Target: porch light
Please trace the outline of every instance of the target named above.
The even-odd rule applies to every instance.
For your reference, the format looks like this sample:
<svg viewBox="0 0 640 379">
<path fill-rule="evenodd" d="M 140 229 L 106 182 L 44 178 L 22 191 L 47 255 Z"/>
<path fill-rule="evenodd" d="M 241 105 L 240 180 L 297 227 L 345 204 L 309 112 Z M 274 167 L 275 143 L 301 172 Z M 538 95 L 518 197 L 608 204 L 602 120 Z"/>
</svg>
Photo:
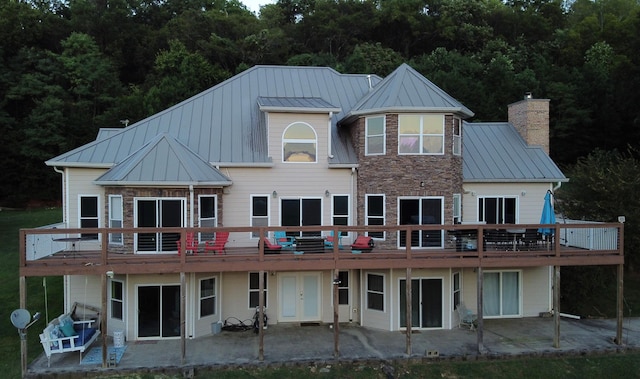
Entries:
<svg viewBox="0 0 640 379">
<path fill-rule="evenodd" d="M 272 193 L 273 198 L 277 198 L 278 194 L 277 191 L 274 190 Z"/>
<path fill-rule="evenodd" d="M 330 192 L 328 189 L 324 191 L 326 192 L 324 193 L 326 197 L 329 197 L 330 196 Z"/>
</svg>

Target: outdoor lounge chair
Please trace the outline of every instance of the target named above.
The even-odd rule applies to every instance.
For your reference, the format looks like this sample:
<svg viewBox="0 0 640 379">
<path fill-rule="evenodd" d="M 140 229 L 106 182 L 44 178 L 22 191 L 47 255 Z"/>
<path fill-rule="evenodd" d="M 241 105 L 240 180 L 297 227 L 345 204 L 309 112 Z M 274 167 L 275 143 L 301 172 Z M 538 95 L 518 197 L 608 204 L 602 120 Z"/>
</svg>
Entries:
<svg viewBox="0 0 640 379">
<path fill-rule="evenodd" d="M 333 229 L 330 233 L 330 235 L 325 238 L 324 242 L 325 248 L 329 249 L 333 249 L 334 240 L 335 240 Z M 340 232 L 338 232 L 338 239 L 337 237 L 338 243 L 338 248 L 341 249 L 343 248 L 341 241 L 342 237 Z"/>
<path fill-rule="evenodd" d="M 187 254 L 197 254 L 198 250 L 198 244 L 197 240 L 196 240 L 193 232 L 187 232 L 186 235 L 186 241 L 185 246 L 184 248 Z M 182 246 L 181 240 L 177 240 L 176 242 L 178 250 L 178 255 L 180 255 Z"/>
<path fill-rule="evenodd" d="M 295 238 L 290 236 L 286 236 L 286 232 L 282 231 L 274 231 L 274 242 L 282 247 L 282 249 L 293 249 L 295 242 Z"/>
<path fill-rule="evenodd" d="M 216 235 L 214 241 L 206 241 L 204 248 L 205 252 L 210 251 L 220 254 L 226 253 L 225 246 L 228 240 L 229 236 L 229 232 L 216 232 Z"/>
<path fill-rule="evenodd" d="M 456 311 L 458 315 L 458 327 L 467 327 L 471 330 L 475 330 L 476 325 L 477 321 L 477 315 L 468 310 L 464 304 L 465 303 L 461 303 L 456 306 Z"/>
<path fill-rule="evenodd" d="M 277 244 L 272 244 L 268 239 L 263 237 L 262 239 L 264 244 L 264 253 L 267 254 L 279 254 L 282 248 L 283 247 Z"/>
<path fill-rule="evenodd" d="M 371 252 L 371 251 L 374 247 L 374 242 L 372 238 L 373 237 L 365 236 L 360 235 L 362 236 L 358 236 L 351 246 L 352 251 L 355 250 L 365 252 Z"/>
</svg>

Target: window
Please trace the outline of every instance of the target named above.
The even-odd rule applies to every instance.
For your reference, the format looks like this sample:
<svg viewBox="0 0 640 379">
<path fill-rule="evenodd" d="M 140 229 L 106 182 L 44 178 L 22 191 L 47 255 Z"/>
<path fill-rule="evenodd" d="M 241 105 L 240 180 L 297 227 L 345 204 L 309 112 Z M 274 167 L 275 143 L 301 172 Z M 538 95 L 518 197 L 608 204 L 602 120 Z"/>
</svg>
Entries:
<svg viewBox="0 0 640 379">
<path fill-rule="evenodd" d="M 317 138 L 315 132 L 312 127 L 306 124 L 298 122 L 287 127 L 283 135 L 283 162 L 316 162 L 317 152 Z"/>
<path fill-rule="evenodd" d="M 349 271 L 339 271 L 338 276 L 340 283 L 338 286 L 338 290 L 339 304 L 342 305 L 349 305 Z"/>
<path fill-rule="evenodd" d="M 199 227 L 209 227 L 213 228 L 217 226 L 217 197 L 214 195 L 202 195 L 198 197 L 199 203 Z M 200 233 L 199 237 L 199 241 L 208 240 L 213 240 L 216 234 L 212 232 L 210 233 Z"/>
<path fill-rule="evenodd" d="M 454 155 L 461 155 L 462 147 L 461 142 L 461 120 L 458 118 L 453 118 L 453 146 L 452 150 Z"/>
<path fill-rule="evenodd" d="M 200 292 L 199 296 L 200 312 L 200 318 L 213 315 L 215 314 L 216 306 L 216 293 L 215 278 L 200 279 Z"/>
<path fill-rule="evenodd" d="M 87 196 L 80 196 L 79 201 L 79 228 L 99 228 L 99 215 L 98 217 L 99 201 L 98 196 L 94 195 Z M 83 233 L 81 237 L 88 239 L 98 239 L 98 233 Z"/>
<path fill-rule="evenodd" d="M 253 272 L 249 274 L 249 308 L 254 309 L 259 306 L 259 273 Z M 264 304 L 265 310 L 267 307 L 267 273 L 265 272 L 263 277 L 264 283 L 264 292 L 263 290 L 264 298 Z"/>
<path fill-rule="evenodd" d="M 366 200 L 365 209 L 366 220 L 365 218 L 366 225 L 384 225 L 385 221 L 384 216 L 384 212 L 385 202 L 384 195 L 365 195 L 365 202 Z M 378 232 L 368 232 L 367 235 L 373 238 L 381 239 L 385 239 L 384 231 Z"/>
<path fill-rule="evenodd" d="M 349 217 L 349 196 L 345 195 L 334 195 L 332 198 L 332 219 L 333 225 L 348 225 Z M 346 235 L 347 232 L 343 231 L 340 231 L 341 236 Z"/>
<path fill-rule="evenodd" d="M 123 219 L 122 196 L 120 195 L 109 195 L 109 228 L 123 228 Z M 123 244 L 123 237 L 122 233 L 109 233 L 109 242 L 115 244 Z"/>
<path fill-rule="evenodd" d="M 384 311 L 384 276 L 377 274 L 367 274 L 367 309 L 373 310 Z"/>
<path fill-rule="evenodd" d="M 124 299 L 123 282 L 116 280 L 111 280 L 111 292 L 110 296 L 111 312 L 111 318 L 121 320 L 123 320 L 124 310 Z"/>
<path fill-rule="evenodd" d="M 461 194 L 453 194 L 452 204 L 453 208 L 452 212 L 453 214 L 453 223 L 455 224 L 459 224 L 462 222 L 461 215 Z"/>
<path fill-rule="evenodd" d="M 499 272 L 485 272 L 483 276 L 483 315 L 489 317 L 520 316 L 520 271 L 501 271 Z"/>
<path fill-rule="evenodd" d="M 452 310 L 456 310 L 457 306 L 461 303 L 461 291 L 460 274 L 459 272 L 455 272 L 452 276 Z"/>
<path fill-rule="evenodd" d="M 478 218 L 480 222 L 484 222 L 487 224 L 515 224 L 517 221 L 516 197 L 480 197 L 478 200 L 478 211 L 479 213 Z"/>
<path fill-rule="evenodd" d="M 366 118 L 365 135 L 365 155 L 384 155 L 386 150 L 385 137 L 386 130 L 385 123 L 385 116 L 378 116 L 376 117 L 370 117 Z"/>
<path fill-rule="evenodd" d="M 438 154 L 443 154 L 444 150 L 444 117 L 441 115 L 400 115 L 398 119 L 398 129 L 399 139 L 398 154 L 423 154 L 427 155 Z"/>
<path fill-rule="evenodd" d="M 140 198 L 134 200 L 136 205 L 135 210 L 135 227 L 144 228 L 144 227 L 159 228 L 184 227 L 185 219 L 185 209 L 186 199 L 176 198 L 166 198 L 162 199 L 148 198 Z M 156 233 L 136 233 L 136 251 L 141 252 L 173 252 L 177 251 L 177 242 L 180 237 L 180 233 L 158 232 Z"/>
<path fill-rule="evenodd" d="M 398 199 L 398 219 L 399 225 L 442 225 L 444 218 L 444 199 L 440 197 L 408 197 Z M 411 238 L 410 242 L 412 247 L 427 248 L 442 248 L 444 240 L 444 230 L 416 230 L 411 233 Z M 399 246 L 404 247 L 407 243 L 407 232 L 402 229 L 399 233 Z"/>
<path fill-rule="evenodd" d="M 251 226 L 253 227 L 268 226 L 269 222 L 269 212 L 268 214 L 269 206 L 268 195 L 256 195 L 251 197 Z M 252 234 L 252 238 L 259 238 L 259 232 L 255 230 Z"/>
</svg>

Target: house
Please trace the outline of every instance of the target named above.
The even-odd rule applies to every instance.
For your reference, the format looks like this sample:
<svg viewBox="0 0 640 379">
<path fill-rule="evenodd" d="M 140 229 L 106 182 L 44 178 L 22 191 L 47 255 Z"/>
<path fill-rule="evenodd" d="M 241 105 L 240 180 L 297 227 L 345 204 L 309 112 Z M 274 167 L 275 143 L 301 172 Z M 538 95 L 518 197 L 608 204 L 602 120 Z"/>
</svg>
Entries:
<svg viewBox="0 0 640 379">
<path fill-rule="evenodd" d="M 65 303 L 105 304 L 107 331 L 123 330 L 128 340 L 201 337 L 212 333 L 212 324 L 231 319 L 250 319 L 259 305 L 264 304 L 269 323 L 354 322 L 367 327 L 388 330 L 453 328 L 458 325 L 454 308 L 462 301 L 476 312 L 478 285 L 483 285 L 483 317 L 531 317 L 554 309 L 552 287 L 554 261 L 511 255 L 520 241 L 515 234 L 499 246 L 502 256 L 482 256 L 483 226 L 502 224 L 519 228 L 539 222 L 545 194 L 568 180 L 548 156 L 548 100 L 526 98 L 510 106 L 508 122 L 469 123 L 474 113 L 405 63 L 388 76 L 341 74 L 330 68 L 312 67 L 256 66 L 182 102 L 125 128 L 101 130 L 96 140 L 45 162 L 62 175 L 64 227 L 82 238 L 71 249 L 102 252 L 95 264 L 88 257 L 59 269 L 64 278 Z M 335 247 L 326 254 L 261 254 L 260 235 L 270 238 L 279 227 L 300 242 L 338 232 L 341 246 L 349 246 L 360 233 L 374 238 L 375 251 L 356 257 Z M 194 230 L 200 243 L 210 240 L 222 228 L 230 232 L 225 254 L 180 254 L 178 244 L 186 230 Z M 603 258 L 580 264 L 619 264 L 618 244 Z M 38 275 L 36 260 L 30 261 L 28 252 L 21 275 Z M 465 261 L 459 244 L 465 237 L 469 244 L 473 260 Z M 466 237 L 454 232 L 469 227 Z M 485 263 L 482 276 L 475 271 Z M 550 245 L 554 255 L 560 245 Z M 570 264 L 571 257 L 557 264 Z"/>
</svg>

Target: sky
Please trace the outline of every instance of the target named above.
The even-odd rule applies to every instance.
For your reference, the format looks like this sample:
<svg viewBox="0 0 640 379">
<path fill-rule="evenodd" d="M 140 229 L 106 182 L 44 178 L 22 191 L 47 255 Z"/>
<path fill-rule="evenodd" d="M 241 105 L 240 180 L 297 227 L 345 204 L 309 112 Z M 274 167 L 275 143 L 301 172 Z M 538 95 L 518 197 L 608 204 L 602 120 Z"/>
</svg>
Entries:
<svg viewBox="0 0 640 379">
<path fill-rule="evenodd" d="M 247 6 L 251 11 L 257 14 L 259 11 L 260 5 L 271 4 L 275 3 L 277 1 L 275 0 L 240 0 L 243 4 Z"/>
</svg>

